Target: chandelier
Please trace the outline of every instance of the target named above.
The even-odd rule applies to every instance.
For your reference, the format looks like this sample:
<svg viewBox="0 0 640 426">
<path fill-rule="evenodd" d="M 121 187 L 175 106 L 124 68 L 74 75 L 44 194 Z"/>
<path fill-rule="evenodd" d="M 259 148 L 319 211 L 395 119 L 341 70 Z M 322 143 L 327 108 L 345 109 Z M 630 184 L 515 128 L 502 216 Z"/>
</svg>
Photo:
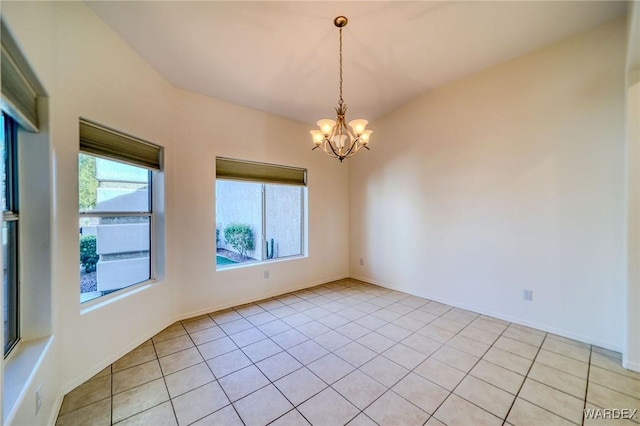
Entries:
<svg viewBox="0 0 640 426">
<path fill-rule="evenodd" d="M 342 29 L 348 24 L 348 19 L 343 16 L 339 16 L 334 19 L 334 24 L 339 30 L 339 36 L 340 44 L 339 55 L 340 59 L 339 64 L 339 99 L 337 107 L 335 108 L 337 116 L 336 120 L 328 119 L 322 119 L 316 122 L 320 130 L 311 130 L 314 146 L 312 150 L 319 148 L 323 150 L 327 155 L 339 159 L 341 163 L 345 158 L 353 156 L 362 148 L 370 149 L 367 147 L 372 130 L 366 130 L 367 120 L 363 119 L 356 119 L 349 122 L 349 127 L 346 126 L 345 115 L 347 107 L 343 100 L 343 68 Z"/>
</svg>

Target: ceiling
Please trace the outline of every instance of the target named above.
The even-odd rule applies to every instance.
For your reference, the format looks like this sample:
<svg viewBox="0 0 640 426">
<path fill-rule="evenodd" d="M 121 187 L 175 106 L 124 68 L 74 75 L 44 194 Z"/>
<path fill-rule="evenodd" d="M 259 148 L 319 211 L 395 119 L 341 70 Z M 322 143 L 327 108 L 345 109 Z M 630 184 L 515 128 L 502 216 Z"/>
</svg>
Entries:
<svg viewBox="0 0 640 426">
<path fill-rule="evenodd" d="M 343 34 L 344 52 L 344 101 L 349 107 L 347 120 L 364 116 L 370 120 L 380 116 L 435 87 L 532 51 L 625 14 L 627 2 L 607 1 L 470 1 L 466 2 L 436 1 L 275 2 L 269 1 L 87 1 L 88 5 L 152 66 L 175 86 L 241 105 L 308 123 L 335 115 L 334 108 L 338 99 L 338 30 L 333 24 L 334 16 L 345 15 L 350 21 Z"/>
</svg>

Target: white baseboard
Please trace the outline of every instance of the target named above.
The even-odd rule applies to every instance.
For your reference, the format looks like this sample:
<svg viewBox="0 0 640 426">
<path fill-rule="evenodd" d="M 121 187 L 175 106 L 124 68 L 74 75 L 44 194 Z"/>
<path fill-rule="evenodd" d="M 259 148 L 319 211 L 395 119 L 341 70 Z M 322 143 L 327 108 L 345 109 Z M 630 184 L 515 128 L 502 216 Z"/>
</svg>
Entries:
<svg viewBox="0 0 640 426">
<path fill-rule="evenodd" d="M 623 356 L 622 367 L 629 370 L 640 373 L 640 362 L 636 362 L 630 361 Z"/>
<path fill-rule="evenodd" d="M 47 424 L 50 425 L 55 425 L 57 420 L 58 414 L 60 410 L 63 401 L 64 395 L 67 393 L 58 393 L 55 398 L 49 418 Z"/>
<path fill-rule="evenodd" d="M 173 320 L 169 320 L 150 330 L 134 341 L 125 347 L 95 363 L 93 367 L 88 370 L 84 373 L 67 382 L 61 387 L 63 396 L 88 380 L 108 366 L 147 341 L 151 337 L 163 330 L 174 322 Z"/>
<path fill-rule="evenodd" d="M 122 349 L 108 356 L 103 358 L 87 371 L 64 384 L 58 397 L 60 404 L 55 411 L 56 419 L 64 396 L 65 395 L 101 371 L 107 366 L 113 363 L 157 334 L 175 322 L 240 305 L 278 296 L 289 293 L 338 280 L 348 278 L 348 274 L 344 274 L 339 276 L 315 281 L 281 291 L 277 291 L 260 296 L 256 298 L 248 298 L 236 301 L 232 303 L 223 305 L 216 305 L 203 309 L 184 314 L 180 314 L 168 319 L 157 326 L 142 334 L 142 336 Z"/>
<path fill-rule="evenodd" d="M 355 275 L 350 275 L 351 278 L 377 285 L 386 288 L 399 291 L 419 297 L 446 304 L 450 306 L 471 311 L 503 320 L 554 334 L 571 339 L 617 352 L 622 352 L 622 348 L 610 342 L 597 339 L 555 327 L 504 314 L 500 312 L 493 311 L 472 305 L 457 302 L 457 301 L 438 297 L 430 294 L 412 291 L 401 287 L 392 285 L 368 278 Z"/>
<path fill-rule="evenodd" d="M 297 291 L 338 280 L 349 278 L 349 274 L 344 274 L 336 277 L 315 281 L 284 290 L 280 290 L 265 294 L 258 297 L 253 297 L 242 299 L 222 305 L 218 305 L 183 314 L 176 316 L 172 322 L 181 321 L 187 319 L 214 312 L 266 299 Z"/>
</svg>

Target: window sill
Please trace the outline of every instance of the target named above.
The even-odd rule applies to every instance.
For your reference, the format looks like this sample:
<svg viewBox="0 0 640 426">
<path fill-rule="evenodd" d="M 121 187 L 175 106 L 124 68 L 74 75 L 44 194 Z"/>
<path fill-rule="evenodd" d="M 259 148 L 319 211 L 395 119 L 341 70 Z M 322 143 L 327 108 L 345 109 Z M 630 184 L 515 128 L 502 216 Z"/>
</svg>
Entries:
<svg viewBox="0 0 640 426">
<path fill-rule="evenodd" d="M 23 400 L 41 363 L 50 347 L 53 340 L 53 336 L 48 336 L 42 338 L 19 342 L 4 362 L 3 395 L 2 399 L 3 407 L 3 424 L 10 424 L 20 404 Z"/>
<path fill-rule="evenodd" d="M 291 261 L 295 260 L 304 259 L 309 256 L 303 254 L 301 255 L 295 255 L 283 257 L 261 261 L 257 260 L 221 266 L 216 266 L 216 272 L 246 268 L 253 266 L 262 266 L 277 263 Z"/>
<path fill-rule="evenodd" d="M 83 315 L 104 306 L 144 290 L 151 287 L 153 283 L 158 281 L 155 279 L 151 279 L 122 289 L 115 292 L 86 301 L 81 303 L 82 308 L 80 313 Z"/>
</svg>

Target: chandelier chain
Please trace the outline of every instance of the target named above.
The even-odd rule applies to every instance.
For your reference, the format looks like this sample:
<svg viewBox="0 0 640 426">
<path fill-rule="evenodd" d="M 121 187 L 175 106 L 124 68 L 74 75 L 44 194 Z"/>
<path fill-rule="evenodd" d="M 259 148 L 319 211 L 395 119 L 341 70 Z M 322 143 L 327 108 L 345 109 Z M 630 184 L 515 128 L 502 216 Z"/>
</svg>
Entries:
<svg viewBox="0 0 640 426">
<path fill-rule="evenodd" d="M 339 48 L 339 63 L 340 85 L 340 93 L 339 104 L 342 105 L 343 103 L 343 54 L 342 31 L 342 27 L 340 27 L 339 30 L 339 41 L 340 39 Z"/>
</svg>

